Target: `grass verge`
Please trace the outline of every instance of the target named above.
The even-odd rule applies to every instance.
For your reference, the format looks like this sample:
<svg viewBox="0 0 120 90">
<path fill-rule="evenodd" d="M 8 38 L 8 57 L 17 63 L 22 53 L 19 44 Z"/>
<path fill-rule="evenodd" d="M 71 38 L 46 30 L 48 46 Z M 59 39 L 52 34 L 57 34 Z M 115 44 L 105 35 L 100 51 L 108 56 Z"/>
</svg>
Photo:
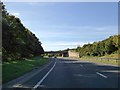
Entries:
<svg viewBox="0 0 120 90">
<path fill-rule="evenodd" d="M 19 60 L 7 62 L 4 62 L 2 65 L 2 74 L 3 78 L 2 76 L 2 82 L 5 83 L 18 77 L 32 70 L 34 70 L 32 69 L 38 66 L 41 66 L 49 62 L 51 60 L 48 60 L 48 58 L 35 57 L 31 59 L 21 60 Z"/>
<path fill-rule="evenodd" d="M 2 52 L 0 50 L 0 55 L 2 55 Z"/>
<path fill-rule="evenodd" d="M 92 58 L 80 58 L 80 60 L 93 62 L 96 63 L 106 64 L 117 65 L 120 63 L 120 61 L 112 60 L 104 59 Z"/>
<path fill-rule="evenodd" d="M 118 58 L 118 54 L 110 54 L 112 55 L 108 55 L 101 57 L 95 57 L 85 56 L 81 58 L 74 58 L 66 57 L 62 57 L 60 58 L 69 59 L 73 59 L 85 61 L 88 61 L 96 63 L 105 64 L 115 65 L 119 65 L 120 64 L 120 60 L 116 61 L 117 60 L 110 60 L 113 58 Z M 108 58 L 112 58 L 110 59 L 108 61 Z M 101 60 L 101 58 L 102 58 L 102 59 Z M 106 58 L 106 59 L 105 60 L 105 58 Z"/>
</svg>

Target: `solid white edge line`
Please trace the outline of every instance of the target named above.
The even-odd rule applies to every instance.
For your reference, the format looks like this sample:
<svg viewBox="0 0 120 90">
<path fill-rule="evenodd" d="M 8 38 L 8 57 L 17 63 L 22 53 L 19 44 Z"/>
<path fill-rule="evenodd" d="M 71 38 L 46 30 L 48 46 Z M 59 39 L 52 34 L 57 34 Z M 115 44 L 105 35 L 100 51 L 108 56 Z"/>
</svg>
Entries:
<svg viewBox="0 0 120 90">
<path fill-rule="evenodd" d="M 45 79 L 53 69 L 55 67 L 56 63 L 56 60 L 53 66 L 45 76 L 34 86 L 32 90 L 35 90 Z"/>
<path fill-rule="evenodd" d="M 37 74 L 49 66 L 52 62 L 52 60 L 50 63 L 45 66 L 36 73 L 35 73 L 31 76 L 28 77 L 30 78 Z M 12 86 L 13 88 L 16 87 L 21 87 L 19 85 L 23 84 L 23 82 L 21 83 L 20 81 L 18 82 Z"/>
<path fill-rule="evenodd" d="M 98 72 L 95 73 L 105 78 L 106 78 L 108 77 Z"/>
</svg>

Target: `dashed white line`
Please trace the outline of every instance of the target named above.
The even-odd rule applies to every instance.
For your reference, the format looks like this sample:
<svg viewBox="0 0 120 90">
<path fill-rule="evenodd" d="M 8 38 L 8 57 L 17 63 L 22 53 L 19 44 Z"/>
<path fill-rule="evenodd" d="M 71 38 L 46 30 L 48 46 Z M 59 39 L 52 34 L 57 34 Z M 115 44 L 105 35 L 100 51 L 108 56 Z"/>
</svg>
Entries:
<svg viewBox="0 0 120 90">
<path fill-rule="evenodd" d="M 81 68 L 82 67 L 84 66 L 80 64 Z"/>
<path fill-rule="evenodd" d="M 105 78 L 106 78 L 108 77 L 98 72 L 95 73 Z"/>
<path fill-rule="evenodd" d="M 56 64 L 57 61 L 56 60 L 53 66 L 45 76 L 34 86 L 32 90 L 34 90 L 38 87 L 40 86 L 38 85 L 42 85 L 41 84 L 50 73 L 54 68 Z"/>
</svg>

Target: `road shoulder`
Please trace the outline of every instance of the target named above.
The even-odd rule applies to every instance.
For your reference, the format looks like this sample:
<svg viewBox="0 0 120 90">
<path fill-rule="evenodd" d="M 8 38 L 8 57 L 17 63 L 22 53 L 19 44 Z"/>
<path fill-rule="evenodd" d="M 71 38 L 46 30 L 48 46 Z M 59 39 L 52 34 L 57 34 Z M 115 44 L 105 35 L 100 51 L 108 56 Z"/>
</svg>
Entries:
<svg viewBox="0 0 120 90">
<path fill-rule="evenodd" d="M 52 59 L 50 62 L 42 66 L 37 67 L 33 68 L 33 70 L 17 78 L 2 85 L 3 88 L 13 88 L 11 86 L 15 84 L 21 84 L 25 82 L 36 75 L 41 71 L 50 65 L 53 61 Z"/>
</svg>

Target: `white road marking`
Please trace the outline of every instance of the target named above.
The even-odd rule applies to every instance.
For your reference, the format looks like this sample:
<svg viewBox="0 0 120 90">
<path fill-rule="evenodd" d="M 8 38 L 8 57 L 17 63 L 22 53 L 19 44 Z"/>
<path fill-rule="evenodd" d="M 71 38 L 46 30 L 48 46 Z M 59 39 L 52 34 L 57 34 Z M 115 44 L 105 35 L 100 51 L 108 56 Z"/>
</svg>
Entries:
<svg viewBox="0 0 120 90">
<path fill-rule="evenodd" d="M 13 87 L 20 87 L 22 85 L 20 84 L 15 84 L 17 85 L 13 85 Z"/>
<path fill-rule="evenodd" d="M 81 68 L 82 67 L 84 66 L 80 64 Z"/>
<path fill-rule="evenodd" d="M 56 64 L 57 61 L 56 60 L 53 66 L 45 76 L 34 86 L 32 90 L 35 90 L 45 79 L 50 73 L 54 68 Z"/>
<path fill-rule="evenodd" d="M 96 77 L 96 75 L 94 74 L 73 74 L 73 76 L 78 77 Z"/>
<path fill-rule="evenodd" d="M 72 63 L 79 63 L 81 61 L 59 61 L 59 63 L 69 63 L 67 64 Z"/>
<path fill-rule="evenodd" d="M 95 73 L 105 78 L 106 78 L 108 77 L 98 72 Z"/>
<path fill-rule="evenodd" d="M 101 72 L 105 72 L 116 73 L 120 73 L 120 71 L 118 70 L 104 70 Z"/>
<path fill-rule="evenodd" d="M 29 79 L 37 74 L 49 66 L 53 61 L 51 61 L 51 62 L 39 70 L 33 74 L 26 78 L 27 77 L 21 78 L 22 79 L 11 87 L 21 87 L 21 86 L 25 81 L 29 80 Z M 27 76 L 28 76 L 28 75 L 27 74 Z"/>
</svg>

